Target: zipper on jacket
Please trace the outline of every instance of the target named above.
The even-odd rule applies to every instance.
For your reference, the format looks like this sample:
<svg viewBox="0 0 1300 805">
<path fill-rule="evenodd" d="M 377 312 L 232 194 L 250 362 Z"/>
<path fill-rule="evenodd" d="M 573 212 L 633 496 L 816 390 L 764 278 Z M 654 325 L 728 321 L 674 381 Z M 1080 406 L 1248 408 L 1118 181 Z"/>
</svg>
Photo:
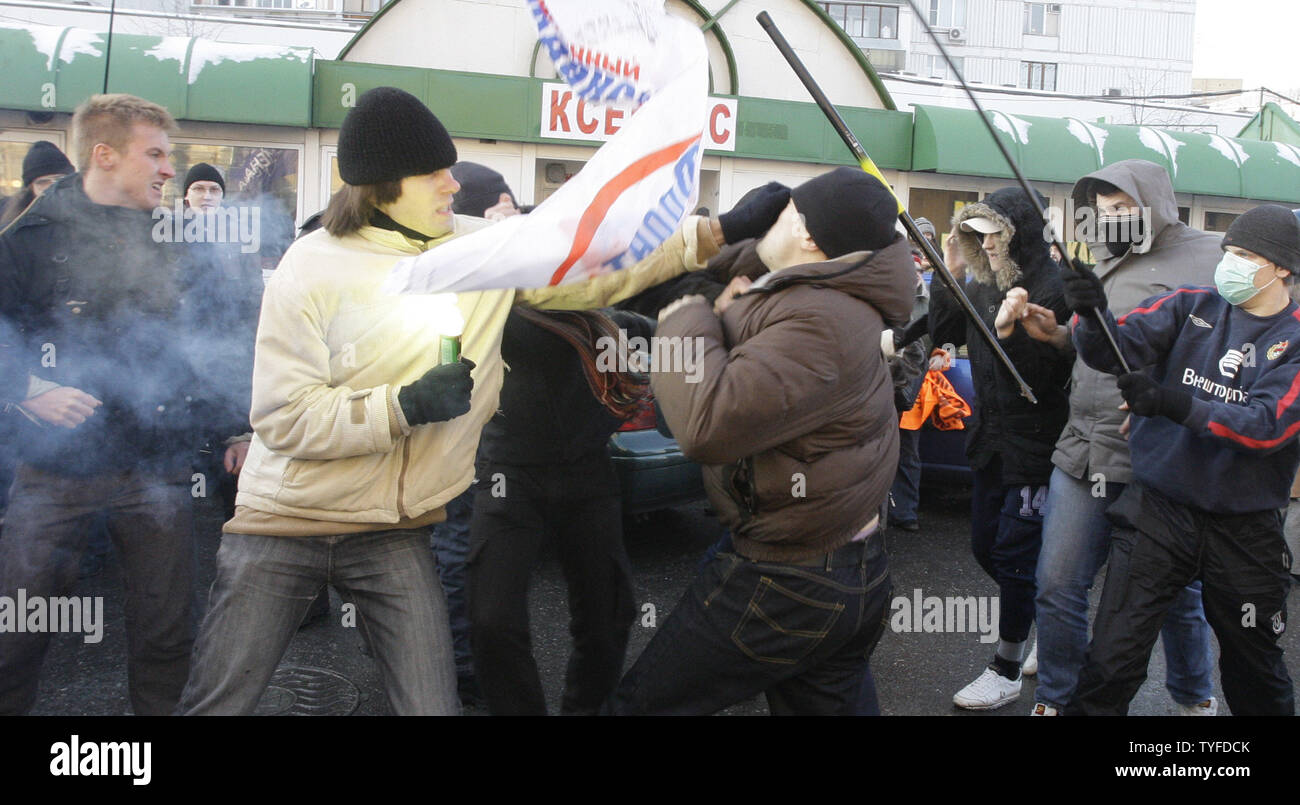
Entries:
<svg viewBox="0 0 1300 805">
<path fill-rule="evenodd" d="M 406 436 L 403 440 L 401 469 L 400 467 L 397 489 L 397 510 L 400 520 L 404 520 L 409 519 L 404 506 L 404 494 L 405 478 L 409 461 L 410 438 Z"/>
</svg>

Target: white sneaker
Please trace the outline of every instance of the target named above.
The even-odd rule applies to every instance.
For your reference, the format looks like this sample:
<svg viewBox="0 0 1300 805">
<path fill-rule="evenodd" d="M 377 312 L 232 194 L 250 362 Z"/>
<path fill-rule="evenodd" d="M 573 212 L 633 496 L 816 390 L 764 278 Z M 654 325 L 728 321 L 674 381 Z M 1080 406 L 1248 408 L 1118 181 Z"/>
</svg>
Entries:
<svg viewBox="0 0 1300 805">
<path fill-rule="evenodd" d="M 989 667 L 974 681 L 953 696 L 954 705 L 965 709 L 980 710 L 997 709 L 1019 698 L 1021 687 L 1021 681 L 1008 679 Z"/>
<path fill-rule="evenodd" d="M 1036 702 L 1030 716 L 1038 717 L 1039 716 L 1058 716 L 1059 714 L 1057 707 L 1041 702 Z"/>
<path fill-rule="evenodd" d="M 1027 656 L 1022 663 L 1021 670 L 1022 675 L 1027 676 L 1035 676 L 1038 669 L 1038 662 L 1037 641 L 1035 641 Z"/>
<path fill-rule="evenodd" d="M 1188 705 L 1175 702 L 1176 713 L 1181 716 L 1214 716 L 1217 714 L 1218 704 L 1216 697 L 1212 697 L 1200 703 Z"/>
</svg>

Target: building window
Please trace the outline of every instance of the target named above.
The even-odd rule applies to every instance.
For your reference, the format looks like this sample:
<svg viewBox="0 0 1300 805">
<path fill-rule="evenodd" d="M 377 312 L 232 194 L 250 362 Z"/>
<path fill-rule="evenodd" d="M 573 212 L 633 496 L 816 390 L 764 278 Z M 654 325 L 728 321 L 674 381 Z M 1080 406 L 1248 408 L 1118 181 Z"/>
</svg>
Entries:
<svg viewBox="0 0 1300 805">
<path fill-rule="evenodd" d="M 832 19 L 852 37 L 878 39 L 898 39 L 898 7 L 892 6 L 857 3 L 822 3 L 821 5 Z"/>
<path fill-rule="evenodd" d="M 1213 232 L 1217 233 L 1226 232 L 1230 225 L 1239 217 L 1238 213 L 1217 212 L 1213 211 L 1205 211 L 1205 223 L 1202 228 L 1208 232 Z"/>
<path fill-rule="evenodd" d="M 1030 62 L 1022 61 L 1020 73 L 1020 86 L 1026 88 L 1052 91 L 1056 91 L 1056 81 L 1057 65 L 1053 63 Z"/>
<path fill-rule="evenodd" d="M 925 57 L 927 61 L 927 71 L 926 75 L 931 78 L 945 80 L 957 80 L 956 76 L 949 67 L 945 59 L 941 56 L 930 55 Z M 953 62 L 958 70 L 963 70 L 963 57 L 953 57 Z"/>
<path fill-rule="evenodd" d="M 1061 10 L 1061 3 L 1025 3 L 1024 12 L 1024 33 L 1028 34 L 1054 37 L 1059 36 L 1059 25 Z"/>
<path fill-rule="evenodd" d="M 929 21 L 930 26 L 944 28 L 961 28 L 966 26 L 966 0 L 930 0 Z"/>
<path fill-rule="evenodd" d="M 872 66 L 879 71 L 886 72 L 899 72 L 906 69 L 906 50 L 892 50 L 869 48 L 862 48 Z"/>
</svg>

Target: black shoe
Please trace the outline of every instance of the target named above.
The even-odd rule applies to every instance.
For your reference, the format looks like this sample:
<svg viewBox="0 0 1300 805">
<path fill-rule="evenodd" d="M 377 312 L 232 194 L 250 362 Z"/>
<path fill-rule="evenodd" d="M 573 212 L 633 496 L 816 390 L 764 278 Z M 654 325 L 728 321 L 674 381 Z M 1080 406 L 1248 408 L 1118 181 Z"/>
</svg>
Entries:
<svg viewBox="0 0 1300 805">
<path fill-rule="evenodd" d="M 888 526 L 909 532 L 915 532 L 919 531 L 919 521 L 915 519 L 902 520 L 904 519 L 897 519 L 891 516 L 888 520 Z"/>
</svg>

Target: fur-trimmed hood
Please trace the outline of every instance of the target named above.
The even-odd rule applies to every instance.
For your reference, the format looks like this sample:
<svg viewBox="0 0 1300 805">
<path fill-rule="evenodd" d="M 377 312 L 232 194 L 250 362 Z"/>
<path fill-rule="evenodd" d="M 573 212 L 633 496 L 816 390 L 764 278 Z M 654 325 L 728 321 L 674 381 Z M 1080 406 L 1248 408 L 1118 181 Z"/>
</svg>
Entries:
<svg viewBox="0 0 1300 805">
<path fill-rule="evenodd" d="M 1023 274 L 1022 267 L 1028 264 L 1036 264 L 1050 259 L 1048 243 L 1045 238 L 1046 224 L 1020 187 L 1007 187 L 988 195 L 983 201 L 967 204 L 953 217 L 953 225 L 957 229 L 958 245 L 969 269 L 976 281 L 995 286 L 1003 292 L 1018 284 Z M 983 216 L 1002 225 L 1002 231 L 994 234 L 999 247 L 992 256 L 983 249 L 983 233 L 963 231 L 958 225 L 964 221 Z M 1045 205 L 1047 201 L 1039 195 L 1040 202 Z"/>
</svg>

